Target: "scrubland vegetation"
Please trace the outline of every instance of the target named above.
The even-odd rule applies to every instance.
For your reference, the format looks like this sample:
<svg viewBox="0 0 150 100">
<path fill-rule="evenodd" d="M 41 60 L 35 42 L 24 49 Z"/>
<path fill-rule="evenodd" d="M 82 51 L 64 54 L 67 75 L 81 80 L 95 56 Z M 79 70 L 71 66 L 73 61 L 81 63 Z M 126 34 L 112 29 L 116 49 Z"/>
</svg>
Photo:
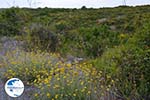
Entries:
<svg viewBox="0 0 150 100">
<path fill-rule="evenodd" d="M 150 98 L 150 11 L 150 6 L 131 7 L 127 7 L 125 6 L 113 8 L 89 9 L 86 8 L 82 9 L 58 9 L 42 8 L 35 9 L 19 8 L 1 9 L 0 12 L 0 72 L 0 77 L 3 82 L 10 78 L 15 77 L 19 78 L 24 82 L 25 86 L 34 87 L 29 95 L 31 100 L 149 100 Z"/>
</svg>

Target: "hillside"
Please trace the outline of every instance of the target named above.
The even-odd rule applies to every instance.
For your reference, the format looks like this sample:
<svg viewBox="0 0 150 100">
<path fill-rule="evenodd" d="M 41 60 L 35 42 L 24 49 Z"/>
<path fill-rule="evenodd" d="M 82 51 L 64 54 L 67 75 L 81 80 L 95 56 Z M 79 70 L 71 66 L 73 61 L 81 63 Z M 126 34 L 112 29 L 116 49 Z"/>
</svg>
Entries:
<svg viewBox="0 0 150 100">
<path fill-rule="evenodd" d="M 0 9 L 0 68 L 2 71 L 0 72 L 1 84 L 11 77 L 17 77 L 24 81 L 25 85 L 29 87 L 34 87 L 33 91 L 34 92 L 26 95 L 32 100 L 42 99 L 45 100 L 53 99 L 64 100 L 143 100 L 150 100 L 150 25 L 150 8 L 149 4 L 144 6 L 130 7 L 126 6 L 122 6 L 114 8 L 107 8 L 95 9 L 91 8 L 71 9 L 63 9 L 41 8 L 36 9 L 20 8 Z M 27 98 L 24 93 L 23 98 Z"/>
</svg>

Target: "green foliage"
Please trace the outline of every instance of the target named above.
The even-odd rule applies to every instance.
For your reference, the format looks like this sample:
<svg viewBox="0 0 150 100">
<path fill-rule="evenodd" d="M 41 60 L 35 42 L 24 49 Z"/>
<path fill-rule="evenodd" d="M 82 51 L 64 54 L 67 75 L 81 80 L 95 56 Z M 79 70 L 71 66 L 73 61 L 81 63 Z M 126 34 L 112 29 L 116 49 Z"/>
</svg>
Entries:
<svg viewBox="0 0 150 100">
<path fill-rule="evenodd" d="M 71 25 L 66 21 L 60 20 L 62 21 L 57 22 L 55 25 L 56 29 L 58 33 L 65 33 L 66 30 L 71 29 Z"/>
<path fill-rule="evenodd" d="M 71 52 L 78 52 L 76 53 L 80 52 L 80 55 L 76 54 L 77 56 L 81 56 L 81 53 L 83 57 L 84 56 L 94 58 L 102 55 L 103 51 L 104 51 L 108 48 L 110 48 L 114 46 L 116 46 L 120 44 L 119 35 L 119 33 L 113 32 L 111 32 L 111 31 L 107 25 L 103 25 L 101 26 L 94 26 L 90 28 L 85 28 L 83 27 L 78 30 L 79 31 L 73 31 L 68 34 L 66 34 L 62 35 L 63 38 L 61 40 L 63 48 L 67 48 L 64 50 Z"/>
<path fill-rule="evenodd" d="M 25 24 L 30 18 L 30 16 L 28 12 L 24 11 L 20 10 L 22 9 L 16 8 L 10 8 L 12 9 L 7 9 L 2 11 L 1 14 L 1 18 L 0 23 L 1 21 L 0 25 L 1 29 L 0 30 L 0 35 L 3 35 L 12 36 L 21 34 L 22 32 L 23 25 L 25 25 Z"/>
<path fill-rule="evenodd" d="M 142 99 L 149 100 L 150 86 L 150 28 L 150 6 L 131 7 L 123 6 L 117 7 L 115 8 L 89 9 L 83 6 L 82 9 L 52 9 L 48 8 L 40 9 L 30 9 L 22 8 L 24 9 L 17 8 L 3 9 L 0 13 L 0 36 L 15 36 L 26 44 L 25 48 L 35 52 L 39 50 L 49 52 L 59 53 L 63 56 L 71 55 L 77 57 L 81 57 L 86 58 L 88 62 L 93 63 L 93 66 L 102 71 L 100 75 L 104 78 L 105 84 L 113 84 L 111 88 L 111 92 L 116 96 L 126 100 L 140 100 Z M 33 81 L 36 76 L 36 74 L 40 74 L 40 70 L 37 66 L 34 66 L 36 70 L 39 70 L 39 72 L 32 75 L 32 68 L 29 72 L 31 79 L 27 75 L 27 81 Z M 42 65 L 38 65 L 43 66 L 45 71 L 51 69 L 45 69 L 49 66 Z M 19 66 L 14 64 L 14 66 L 7 66 L 14 68 Z M 69 92 L 73 94 L 73 91 L 67 88 L 66 88 Z M 30 69 L 32 64 L 24 67 L 26 67 Z M 31 53 L 28 51 L 29 55 Z M 35 55 L 32 56 L 35 57 Z"/>
<path fill-rule="evenodd" d="M 136 33 L 133 37 L 129 38 L 129 40 L 126 44 L 119 46 L 115 48 L 109 49 L 98 59 L 93 62 L 95 66 L 99 67 L 102 70 L 113 77 L 119 81 L 115 85 L 117 89 L 116 92 L 118 94 L 122 97 L 126 99 L 146 99 L 149 97 L 150 89 L 150 77 L 149 79 L 150 73 L 149 75 L 150 69 L 150 50 L 149 46 L 150 28 L 150 24 L 145 23 L 142 29 L 138 29 L 141 30 Z"/>
<path fill-rule="evenodd" d="M 23 34 L 21 38 L 24 39 L 25 39 L 25 40 L 27 44 L 26 44 L 28 48 L 32 48 L 36 50 L 37 48 L 43 51 L 47 51 L 56 52 L 56 51 L 58 47 L 58 39 L 55 33 L 51 32 L 48 28 L 45 27 L 47 26 L 37 24 L 36 22 L 35 24 L 28 26 L 31 27 L 26 29 L 24 34 Z"/>
</svg>

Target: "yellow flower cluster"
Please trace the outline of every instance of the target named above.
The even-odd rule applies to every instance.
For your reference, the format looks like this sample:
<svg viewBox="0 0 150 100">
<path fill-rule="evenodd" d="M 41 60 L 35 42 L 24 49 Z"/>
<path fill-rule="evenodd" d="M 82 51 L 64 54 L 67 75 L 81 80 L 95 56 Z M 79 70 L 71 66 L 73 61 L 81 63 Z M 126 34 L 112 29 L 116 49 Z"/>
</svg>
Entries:
<svg viewBox="0 0 150 100">
<path fill-rule="evenodd" d="M 93 98 L 98 99 L 101 95 L 107 91 L 109 91 L 115 82 L 115 81 L 111 79 L 111 76 L 104 76 L 102 71 L 97 70 L 97 69 L 90 64 L 86 62 L 73 64 L 72 63 L 62 62 L 57 58 L 61 58 L 59 54 L 54 54 L 44 53 L 40 51 L 39 52 L 37 51 L 36 53 L 32 52 L 28 53 L 23 52 L 19 57 L 13 58 L 15 57 L 10 57 L 8 65 L 8 69 L 4 75 L 8 78 L 13 77 L 17 77 L 25 81 L 30 85 L 34 85 L 36 87 L 40 89 L 41 90 L 34 94 L 34 97 L 45 99 L 48 98 L 51 100 L 76 99 L 83 98 Z M 105 79 L 110 80 L 112 84 L 107 85 L 106 83 L 105 85 Z"/>
</svg>

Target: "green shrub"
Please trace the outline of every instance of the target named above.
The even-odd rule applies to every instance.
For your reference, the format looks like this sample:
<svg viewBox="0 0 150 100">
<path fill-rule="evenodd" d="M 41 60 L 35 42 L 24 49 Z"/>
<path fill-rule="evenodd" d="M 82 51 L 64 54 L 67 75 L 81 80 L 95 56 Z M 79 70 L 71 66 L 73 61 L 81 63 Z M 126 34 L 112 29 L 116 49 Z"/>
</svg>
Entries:
<svg viewBox="0 0 150 100">
<path fill-rule="evenodd" d="M 27 43 L 27 45 L 30 50 L 31 47 L 31 49 L 35 48 L 35 51 L 37 47 L 38 48 L 41 50 L 47 51 L 56 52 L 56 51 L 58 47 L 58 39 L 56 34 L 52 32 L 47 28 L 39 24 L 36 23 L 31 25 L 30 24 L 29 28 L 26 29 L 24 35 L 23 33 L 22 37 Z"/>
<path fill-rule="evenodd" d="M 144 24 L 142 29 L 138 32 L 132 37 L 129 40 L 126 44 L 122 45 L 119 46 L 115 48 L 109 49 L 105 52 L 104 53 L 99 59 L 95 60 L 94 65 L 101 69 L 102 70 L 107 74 L 111 75 L 114 78 L 118 80 L 119 81 L 115 84 L 116 90 L 115 92 L 121 97 L 125 99 L 147 99 L 149 98 L 150 88 L 150 77 L 149 79 L 150 73 L 149 75 L 150 69 L 150 54 L 149 43 L 150 31 L 149 24 Z"/>
<path fill-rule="evenodd" d="M 18 35 L 22 34 L 23 24 L 24 26 L 26 22 L 29 21 L 30 17 L 29 13 L 25 11 L 18 8 L 10 8 L 12 9 L 7 9 L 2 11 L 1 14 L 0 22 L 1 20 L 0 27 L 1 27 L 0 31 L 0 35 L 4 35 L 11 36 Z"/>
</svg>

